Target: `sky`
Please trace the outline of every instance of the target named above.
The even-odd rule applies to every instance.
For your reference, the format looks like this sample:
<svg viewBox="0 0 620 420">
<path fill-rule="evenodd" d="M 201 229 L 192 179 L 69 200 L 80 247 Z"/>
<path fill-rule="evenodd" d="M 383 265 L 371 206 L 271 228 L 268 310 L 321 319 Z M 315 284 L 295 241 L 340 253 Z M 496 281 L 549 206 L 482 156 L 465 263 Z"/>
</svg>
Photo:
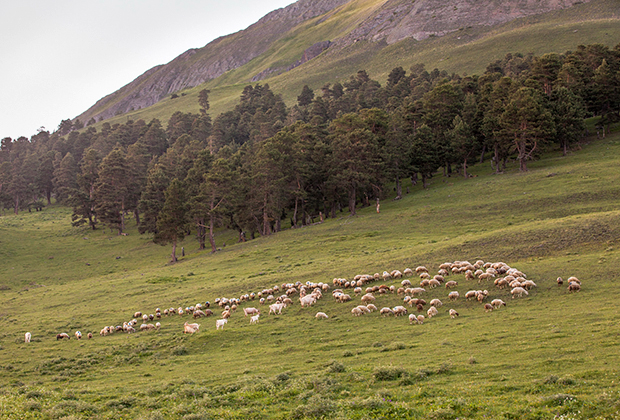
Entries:
<svg viewBox="0 0 620 420">
<path fill-rule="evenodd" d="M 214 39 L 246 28 L 271 11 L 292 4 L 294 0 L 13 0 L 0 3 L 0 138 L 32 137 L 42 127 L 51 132 L 55 131 L 63 119 L 73 119 L 105 96 L 117 90 L 154 66 L 167 63 L 190 48 L 200 48 Z"/>
</svg>

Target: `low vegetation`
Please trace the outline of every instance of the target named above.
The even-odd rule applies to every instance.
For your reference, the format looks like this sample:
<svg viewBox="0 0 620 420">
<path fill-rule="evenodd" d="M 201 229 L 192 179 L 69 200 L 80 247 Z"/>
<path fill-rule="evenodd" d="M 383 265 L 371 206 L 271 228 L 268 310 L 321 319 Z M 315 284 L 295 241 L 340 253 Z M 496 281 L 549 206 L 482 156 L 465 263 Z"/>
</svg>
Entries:
<svg viewBox="0 0 620 420">
<path fill-rule="evenodd" d="M 288 418 L 400 418 L 617 419 L 620 406 L 617 308 L 620 220 L 616 167 L 620 162 L 620 135 L 614 132 L 603 139 L 589 138 L 566 155 L 551 149 L 520 173 L 517 162 L 509 159 L 505 173 L 496 175 L 488 162 L 470 167 L 472 178 L 433 176 L 424 190 L 419 183 L 394 202 L 395 190 L 382 199 L 380 214 L 372 207 L 359 208 L 355 216 L 342 212 L 324 222 L 237 244 L 237 233 L 218 229 L 217 240 L 228 245 L 217 252 L 199 251 L 191 237 L 179 243 L 187 253 L 175 264 L 166 264 L 168 250 L 153 243 L 150 234 L 139 235 L 132 219 L 127 220 L 127 236 L 70 225 L 71 210 L 54 204 L 41 211 L 0 216 L 0 317 L 3 326 L 0 336 L 0 414 L 1 418 L 196 419 L 221 418 L 283 419 Z M 198 333 L 183 335 L 184 316 L 162 317 L 160 330 L 99 337 L 99 329 L 131 319 L 135 311 L 154 313 L 155 308 L 182 307 L 239 295 L 290 282 L 330 282 L 334 278 L 426 265 L 433 273 L 443 261 L 503 261 L 523 271 L 537 285 L 526 298 L 510 299 L 510 291 L 454 275 L 461 297 L 470 289 L 488 289 L 489 299 L 502 298 L 508 306 L 486 313 L 480 303 L 461 299 L 449 303 L 444 287 L 429 290 L 424 298 L 440 298 L 445 302 L 438 315 L 420 325 L 410 325 L 406 317 L 381 317 L 377 312 L 353 318 L 349 310 L 360 303 L 358 296 L 348 303 L 334 303 L 328 291 L 313 307 L 301 309 L 297 300 L 280 315 L 267 315 L 268 309 L 255 301 L 247 305 L 261 308 L 260 323 L 251 325 L 238 309 L 223 330 L 215 331 L 215 321 L 221 310 L 212 306 L 216 317 L 200 319 Z M 582 281 L 582 291 L 571 294 L 555 280 L 575 275 Z M 377 307 L 402 305 L 401 295 L 377 295 Z M 75 330 L 96 335 L 90 340 L 73 338 Z M 73 339 L 56 341 L 59 332 L 68 332 Z M 329 319 L 315 320 L 317 310 L 329 314 Z M 447 309 L 455 308 L 461 316 L 451 320 Z M 32 342 L 24 343 L 24 332 L 32 332 Z M 400 279 L 385 281 L 386 285 L 400 285 Z"/>
</svg>

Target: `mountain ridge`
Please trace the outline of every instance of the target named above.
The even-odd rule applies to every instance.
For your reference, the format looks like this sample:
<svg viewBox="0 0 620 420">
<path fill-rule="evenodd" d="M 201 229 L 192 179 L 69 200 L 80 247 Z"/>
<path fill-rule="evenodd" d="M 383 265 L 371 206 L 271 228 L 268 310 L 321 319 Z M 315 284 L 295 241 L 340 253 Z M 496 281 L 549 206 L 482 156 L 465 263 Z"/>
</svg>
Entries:
<svg viewBox="0 0 620 420">
<path fill-rule="evenodd" d="M 420 0 L 413 2 L 405 0 L 323 0 L 319 1 L 301 0 L 286 7 L 272 11 L 244 30 L 217 38 L 203 47 L 189 49 L 168 63 L 151 68 L 125 86 L 101 99 L 89 109 L 77 117 L 82 121 L 108 119 L 114 116 L 149 107 L 176 92 L 195 87 L 245 65 L 263 55 L 277 42 L 287 42 L 285 38 L 301 25 L 316 26 L 333 19 L 339 33 L 332 39 L 323 39 L 299 50 L 297 58 L 285 64 L 272 67 L 266 67 L 240 82 L 258 81 L 290 70 L 324 53 L 336 54 L 343 49 L 360 41 L 381 42 L 386 46 L 410 39 L 418 41 L 434 37 L 442 37 L 465 27 L 494 26 L 519 18 L 571 7 L 592 1 L 558 0 L 513 0 L 509 2 L 461 0 L 445 5 L 432 0 Z M 320 44 L 320 48 L 312 48 Z"/>
</svg>

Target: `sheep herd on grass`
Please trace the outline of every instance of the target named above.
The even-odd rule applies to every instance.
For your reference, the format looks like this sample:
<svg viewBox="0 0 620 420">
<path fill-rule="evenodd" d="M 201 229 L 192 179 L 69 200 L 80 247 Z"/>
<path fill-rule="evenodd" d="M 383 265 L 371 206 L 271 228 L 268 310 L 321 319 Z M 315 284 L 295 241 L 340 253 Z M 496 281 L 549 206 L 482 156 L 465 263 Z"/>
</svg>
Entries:
<svg viewBox="0 0 620 420">
<path fill-rule="evenodd" d="M 217 297 L 214 302 L 222 311 L 221 318 L 216 320 L 216 330 L 223 330 L 229 319 L 241 304 L 253 301 L 269 307 L 268 315 L 281 315 L 283 309 L 294 304 L 292 297 L 298 295 L 301 308 L 313 307 L 323 296 L 329 289 L 336 303 L 347 303 L 359 297 L 361 304 L 352 308 L 350 312 L 355 318 L 376 312 L 383 317 L 398 317 L 408 315 L 409 324 L 423 324 L 425 320 L 441 315 L 440 310 L 444 305 L 440 298 L 434 298 L 427 302 L 423 297 L 442 286 L 449 292 L 445 295 L 451 303 L 461 299 L 461 294 L 454 289 L 460 284 L 455 280 L 446 280 L 447 277 L 464 274 L 466 282 L 475 282 L 479 285 L 493 285 L 499 291 L 509 288 L 512 299 L 528 296 L 530 291 L 537 287 L 536 283 L 528 279 L 525 273 L 502 262 L 491 263 L 479 260 L 472 264 L 467 261 L 446 262 L 438 266 L 437 275 L 431 275 L 425 265 L 410 269 L 385 271 L 381 274 L 358 274 L 350 281 L 344 278 L 333 278 L 332 284 L 307 282 L 287 283 L 257 292 L 242 295 L 238 298 Z M 161 326 L 159 320 L 154 324 L 149 321 L 175 316 L 191 316 L 194 320 L 215 315 L 209 301 L 194 306 L 163 309 L 156 308 L 153 315 L 135 311 L 132 319 L 120 325 L 103 326 L 99 336 L 107 336 L 117 332 L 134 333 L 138 331 L 160 330 Z M 490 292 L 486 290 L 471 289 L 464 293 L 465 301 L 477 301 L 485 312 L 492 312 L 507 304 L 501 299 L 497 298 L 487 302 Z M 381 295 L 402 295 L 403 304 L 379 309 L 375 304 Z M 245 307 L 243 311 L 245 317 L 249 316 L 251 325 L 258 324 L 262 311 L 254 307 Z M 575 276 L 567 279 L 569 293 L 581 291 L 581 282 Z M 200 324 L 184 322 L 183 333 L 193 334 L 199 331 Z M 399 285 L 369 285 L 379 281 L 387 282 L 402 279 Z M 446 311 L 453 320 L 460 316 L 454 308 L 449 307 Z M 329 315 L 324 312 L 316 312 L 315 319 L 330 319 Z M 72 338 L 66 333 L 58 333 L 55 339 L 60 340 Z M 416 275 L 420 278 L 419 286 L 415 286 L 409 278 Z M 31 342 L 31 332 L 25 334 L 25 343 Z M 82 338 L 82 332 L 76 331 L 74 335 L 78 341 Z M 558 276 L 557 283 L 561 287 L 565 281 Z M 94 335 L 89 332 L 87 336 L 90 340 Z M 139 319 L 143 322 L 138 328 Z M 417 315 L 408 311 L 421 313 Z"/>
</svg>

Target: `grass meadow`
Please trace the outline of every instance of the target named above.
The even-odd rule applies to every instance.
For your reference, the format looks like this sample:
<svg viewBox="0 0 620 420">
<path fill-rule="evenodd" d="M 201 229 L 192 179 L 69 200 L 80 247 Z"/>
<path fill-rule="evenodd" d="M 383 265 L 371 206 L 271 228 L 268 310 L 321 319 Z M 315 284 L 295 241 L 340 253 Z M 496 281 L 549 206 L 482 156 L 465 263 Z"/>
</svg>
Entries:
<svg viewBox="0 0 620 420">
<path fill-rule="evenodd" d="M 238 244 L 234 232 L 218 232 L 218 253 L 199 252 L 192 237 L 183 242 L 187 255 L 176 264 L 168 264 L 169 247 L 160 247 L 131 227 L 127 236 L 70 227 L 70 209 L 52 206 L 42 212 L 6 214 L 0 218 L 0 419 L 291 419 L 314 418 L 357 419 L 615 419 L 620 417 L 618 291 L 620 256 L 620 133 L 601 139 L 591 139 L 566 156 L 551 150 L 521 174 L 513 161 L 505 174 L 494 175 L 488 161 L 471 167 L 472 178 L 434 176 L 427 191 L 413 185 L 401 201 L 383 200 L 379 215 L 374 207 L 361 209 L 354 218 L 345 213 L 322 223 Z M 410 325 L 406 317 L 381 317 L 377 312 L 354 318 L 349 310 L 360 303 L 358 296 L 348 303 L 335 303 L 329 292 L 311 308 L 301 308 L 297 300 L 280 315 L 272 315 L 256 301 L 242 304 L 222 331 L 214 329 L 221 310 L 212 306 L 216 316 L 199 320 L 202 328 L 194 335 L 183 335 L 184 316 L 163 317 L 161 330 L 100 337 L 101 328 L 130 320 L 134 312 L 154 313 L 155 308 L 184 307 L 297 281 L 330 282 L 335 278 L 425 265 L 434 273 L 445 260 L 502 261 L 525 272 L 537 285 L 526 298 L 511 299 L 509 289 L 498 290 L 490 281 L 480 284 L 455 274 L 447 279 L 459 281 L 460 300 L 448 302 L 446 288 L 427 289 L 424 299 L 441 298 L 440 314 L 421 325 Z M 488 289 L 489 299 L 502 298 L 508 306 L 486 314 L 481 304 L 462 297 L 470 289 Z M 572 293 L 556 284 L 556 278 L 574 276 L 582 281 L 582 292 Z M 93 339 L 56 341 L 56 333 L 78 331 L 95 334 Z M 402 305 L 402 295 L 377 295 L 376 307 Z M 259 324 L 250 325 L 240 308 L 258 306 L 262 313 Z M 316 311 L 327 312 L 329 319 L 315 320 Z M 32 332 L 32 343 L 23 343 L 24 332 Z M 449 318 L 449 307 L 461 313 L 457 319 Z M 389 280 L 386 285 L 398 285 L 401 280 Z"/>
</svg>

